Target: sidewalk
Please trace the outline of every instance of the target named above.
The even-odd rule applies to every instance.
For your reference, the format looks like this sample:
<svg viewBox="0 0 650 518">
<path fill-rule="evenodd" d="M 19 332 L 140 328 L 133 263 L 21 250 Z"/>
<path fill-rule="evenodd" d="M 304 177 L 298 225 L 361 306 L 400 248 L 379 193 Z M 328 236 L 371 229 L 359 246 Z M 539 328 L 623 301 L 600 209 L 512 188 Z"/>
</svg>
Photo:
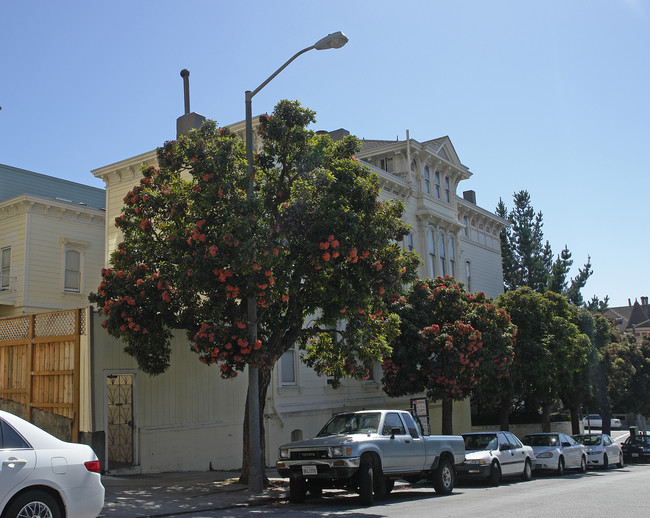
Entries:
<svg viewBox="0 0 650 518">
<path fill-rule="evenodd" d="M 102 482 L 106 490 L 105 501 L 100 517 L 158 517 L 178 515 L 210 510 L 263 505 L 287 498 L 288 490 L 288 481 L 277 477 L 276 470 L 268 470 L 267 474 L 273 486 L 266 488 L 262 494 L 256 495 L 250 493 L 246 486 L 237 483 L 239 472 L 216 471 L 200 472 L 189 472 L 118 476 L 112 475 L 102 476 Z"/>
</svg>

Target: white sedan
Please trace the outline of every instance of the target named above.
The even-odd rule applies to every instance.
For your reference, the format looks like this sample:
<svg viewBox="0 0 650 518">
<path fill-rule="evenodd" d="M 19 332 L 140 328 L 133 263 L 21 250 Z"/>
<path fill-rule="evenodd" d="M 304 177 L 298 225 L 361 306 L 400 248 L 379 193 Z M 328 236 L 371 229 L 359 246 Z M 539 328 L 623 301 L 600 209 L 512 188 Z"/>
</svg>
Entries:
<svg viewBox="0 0 650 518">
<path fill-rule="evenodd" d="M 593 428 L 602 429 L 602 417 L 598 414 L 589 414 L 582 419 L 582 423 L 585 428 Z M 621 428 L 622 425 L 620 420 L 617 418 L 611 418 L 610 423 L 611 428 Z"/>
<path fill-rule="evenodd" d="M 578 434 L 573 436 L 575 440 L 579 442 L 585 446 L 587 450 L 588 460 L 588 465 L 608 469 L 609 465 L 616 463 L 618 467 L 624 467 L 624 456 L 620 445 L 616 442 L 607 434 L 596 433 L 594 434 Z"/>
<path fill-rule="evenodd" d="M 550 470 L 562 476 L 566 469 L 577 469 L 583 473 L 587 471 L 587 455 L 585 447 L 568 435 L 561 433 L 536 433 L 526 435 L 522 440 L 523 444 L 527 445 L 533 448 L 536 460 L 534 468 L 537 470 Z"/>
<path fill-rule="evenodd" d="M 101 483 L 99 460 L 90 446 L 63 442 L 32 424 L 10 413 L 0 410 L 0 513 L 2 517 L 11 518 L 31 517 L 36 518 L 90 518 L 98 516 L 104 504 L 104 488 Z"/>
</svg>

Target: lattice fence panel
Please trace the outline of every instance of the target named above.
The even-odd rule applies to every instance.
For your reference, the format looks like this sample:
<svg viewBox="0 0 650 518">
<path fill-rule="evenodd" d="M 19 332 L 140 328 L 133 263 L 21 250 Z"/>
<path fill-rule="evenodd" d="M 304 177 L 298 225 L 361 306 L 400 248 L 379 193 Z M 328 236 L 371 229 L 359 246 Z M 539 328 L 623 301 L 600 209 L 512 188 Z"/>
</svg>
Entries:
<svg viewBox="0 0 650 518">
<path fill-rule="evenodd" d="M 28 338 L 29 330 L 29 316 L 24 317 L 0 319 L 0 341 L 23 340 Z"/>
<path fill-rule="evenodd" d="M 75 334 L 75 322 L 77 311 L 73 310 L 54 313 L 39 314 L 35 315 L 35 336 L 39 337 L 60 336 Z M 81 311 L 80 334 L 85 334 L 85 311 Z"/>
</svg>

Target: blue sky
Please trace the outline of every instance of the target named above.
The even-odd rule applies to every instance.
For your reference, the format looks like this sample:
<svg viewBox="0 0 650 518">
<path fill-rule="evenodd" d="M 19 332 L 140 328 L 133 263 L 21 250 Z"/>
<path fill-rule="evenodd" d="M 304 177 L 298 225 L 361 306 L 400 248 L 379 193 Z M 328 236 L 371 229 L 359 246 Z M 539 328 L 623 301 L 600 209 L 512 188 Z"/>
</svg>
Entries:
<svg viewBox="0 0 650 518">
<path fill-rule="evenodd" d="M 175 136 L 175 121 L 183 112 L 181 68 L 190 69 L 191 109 L 226 125 L 244 119 L 244 90 L 255 88 L 290 56 L 329 33 L 341 30 L 351 39 L 343 49 L 307 53 L 289 66 L 253 99 L 253 113 L 269 112 L 280 98 L 297 99 L 318 113 L 315 129 L 345 128 L 362 138 L 404 139 L 406 131 L 418 142 L 448 134 L 461 160 L 475 174 L 458 188 L 476 190 L 478 205 L 492 211 L 501 197 L 511 208 L 513 192 L 528 189 L 535 209 L 544 213 L 544 233 L 557 255 L 566 243 L 574 256 L 574 271 L 591 256 L 594 272 L 582 294 L 586 297 L 610 295 L 610 305 L 623 305 L 650 292 L 647 269 L 650 246 L 646 235 L 650 153 L 650 3 L 644 0 L 496 1 L 381 0 L 277 1 L 84 1 L 5 0 L 0 7 L 0 163 L 101 187 L 90 170 L 151 150 Z"/>
</svg>

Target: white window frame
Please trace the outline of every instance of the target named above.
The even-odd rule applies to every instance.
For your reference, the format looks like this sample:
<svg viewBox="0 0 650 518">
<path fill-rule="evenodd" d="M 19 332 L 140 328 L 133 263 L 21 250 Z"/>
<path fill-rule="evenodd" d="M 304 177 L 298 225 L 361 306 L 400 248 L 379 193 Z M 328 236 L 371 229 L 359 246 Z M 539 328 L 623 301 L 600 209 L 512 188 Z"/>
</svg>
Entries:
<svg viewBox="0 0 650 518">
<path fill-rule="evenodd" d="M 456 277 L 455 266 L 455 254 L 454 235 L 449 233 L 448 238 L 448 252 L 450 267 L 450 274 L 452 277 Z"/>
<path fill-rule="evenodd" d="M 431 185 L 430 170 L 428 166 L 424 166 L 424 191 L 427 195 L 431 193 Z"/>
<path fill-rule="evenodd" d="M 391 173 L 395 172 L 394 171 L 394 159 L 391 157 L 387 157 L 380 159 L 380 168 L 385 171 Z"/>
<path fill-rule="evenodd" d="M 450 181 L 449 176 L 445 176 L 444 182 L 445 188 L 445 201 L 450 204 Z"/>
<path fill-rule="evenodd" d="M 74 240 L 67 238 L 61 238 L 60 240 L 62 247 L 61 281 L 61 289 L 63 293 L 70 294 L 80 294 L 84 293 L 85 287 L 85 260 L 86 250 L 90 243 L 84 241 Z M 79 277 L 79 289 L 68 288 L 66 284 L 66 275 L 68 264 L 67 260 L 68 252 L 75 252 L 79 254 L 79 269 L 78 273 Z"/>
<path fill-rule="evenodd" d="M 447 271 L 446 262 L 446 254 L 445 252 L 446 248 L 445 239 L 445 235 L 443 231 L 439 229 L 438 234 L 438 240 L 439 260 L 440 270 L 439 274 L 441 277 L 445 277 Z"/>
<path fill-rule="evenodd" d="M 415 250 L 414 241 L 414 237 L 412 232 L 409 232 L 406 239 L 407 239 L 407 250 L 409 251 L 413 251 Z"/>
<path fill-rule="evenodd" d="M 431 278 L 435 278 L 435 269 L 436 271 L 435 264 L 436 259 L 435 246 L 435 229 L 429 226 L 427 234 L 428 243 L 429 263 L 430 274 Z"/>
<path fill-rule="evenodd" d="M 0 248 L 0 291 L 7 291 L 11 290 L 11 272 L 12 246 L 8 246 Z M 7 255 L 8 257 L 8 266 L 5 266 L 4 262 Z"/>
<path fill-rule="evenodd" d="M 299 351 L 295 343 L 291 347 L 284 352 L 281 357 L 279 362 L 279 379 L 281 387 L 298 387 L 298 364 L 299 360 L 298 353 Z M 291 380 L 286 380 L 284 379 L 286 372 L 285 358 L 287 359 L 291 358 L 291 368 L 293 376 Z"/>
<path fill-rule="evenodd" d="M 434 184 L 436 198 L 440 199 L 440 175 L 439 171 L 435 171 L 434 174 Z"/>
</svg>

